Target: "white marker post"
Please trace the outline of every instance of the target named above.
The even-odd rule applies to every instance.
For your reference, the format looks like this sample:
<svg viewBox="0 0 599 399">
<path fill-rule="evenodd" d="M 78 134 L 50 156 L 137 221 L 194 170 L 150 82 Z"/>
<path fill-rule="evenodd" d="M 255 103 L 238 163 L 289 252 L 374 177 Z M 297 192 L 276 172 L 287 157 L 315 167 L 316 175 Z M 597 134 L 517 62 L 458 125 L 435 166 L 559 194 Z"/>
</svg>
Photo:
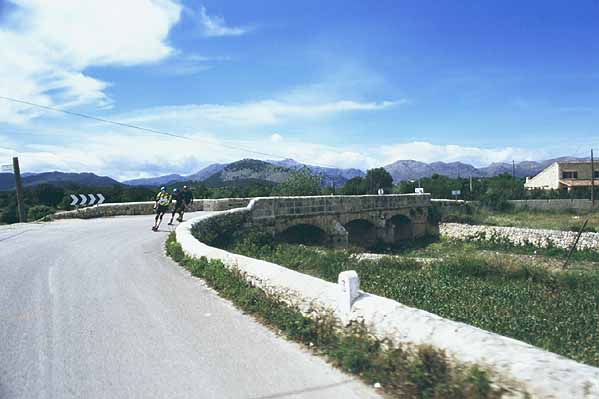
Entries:
<svg viewBox="0 0 599 399">
<path fill-rule="evenodd" d="M 341 272 L 338 277 L 338 282 L 340 290 L 339 293 L 339 307 L 342 313 L 342 318 L 345 323 L 349 322 L 351 314 L 351 308 L 353 303 L 360 295 L 359 289 L 360 285 L 359 278 L 355 270 Z"/>
</svg>

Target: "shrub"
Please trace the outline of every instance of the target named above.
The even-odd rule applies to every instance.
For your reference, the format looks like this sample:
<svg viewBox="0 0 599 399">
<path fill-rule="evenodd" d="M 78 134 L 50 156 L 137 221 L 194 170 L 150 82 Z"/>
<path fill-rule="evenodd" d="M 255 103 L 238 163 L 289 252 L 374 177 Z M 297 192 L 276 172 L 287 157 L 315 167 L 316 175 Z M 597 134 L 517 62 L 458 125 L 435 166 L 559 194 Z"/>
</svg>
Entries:
<svg viewBox="0 0 599 399">
<path fill-rule="evenodd" d="M 29 209 L 27 214 L 28 220 L 33 221 L 35 221 L 43 218 L 48 215 L 55 213 L 55 209 L 49 206 L 43 205 L 38 205 L 30 208 Z"/>
</svg>

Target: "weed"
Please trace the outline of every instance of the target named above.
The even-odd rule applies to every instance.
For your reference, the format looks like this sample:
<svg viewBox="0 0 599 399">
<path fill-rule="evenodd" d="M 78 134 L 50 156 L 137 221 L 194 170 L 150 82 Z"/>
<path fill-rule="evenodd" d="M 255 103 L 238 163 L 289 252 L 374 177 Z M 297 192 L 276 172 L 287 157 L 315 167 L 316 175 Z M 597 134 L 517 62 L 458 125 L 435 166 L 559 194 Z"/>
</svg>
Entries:
<svg viewBox="0 0 599 399">
<path fill-rule="evenodd" d="M 356 270 L 360 277 L 362 287 L 365 291 L 392 299 L 407 305 L 435 313 L 441 316 L 514 338 L 591 365 L 599 366 L 599 271 L 576 272 L 572 271 L 552 272 L 535 267 L 509 262 L 502 256 L 477 255 L 477 245 L 443 242 L 433 243 L 423 249 L 409 249 L 405 253 L 444 256 L 438 262 L 425 266 L 407 258 L 386 257 L 379 260 L 358 261 L 349 252 L 269 242 L 256 245 L 245 240 L 231 244 L 227 249 L 237 253 L 270 261 L 292 269 L 335 282 L 339 272 L 346 270 Z"/>
<path fill-rule="evenodd" d="M 339 327 L 330 314 L 320 312 L 318 317 L 308 318 L 276 298 L 267 296 L 263 291 L 248 283 L 240 272 L 228 269 L 222 262 L 205 258 L 193 259 L 186 256 L 172 233 L 166 243 L 166 253 L 197 277 L 202 278 L 222 296 L 230 300 L 241 309 L 257 318 L 270 327 L 276 329 L 288 337 L 306 345 L 319 354 L 325 355 L 331 363 L 342 369 L 357 375 L 367 383 L 380 382 L 388 394 L 397 398 L 406 398 L 493 399 L 502 397 L 503 390 L 491 387 L 491 383 L 488 373 L 476 367 L 453 366 L 445 353 L 430 347 L 418 347 L 412 348 L 391 346 L 389 342 L 378 340 L 371 336 L 363 324 L 353 323 L 348 327 L 343 329 Z"/>
</svg>

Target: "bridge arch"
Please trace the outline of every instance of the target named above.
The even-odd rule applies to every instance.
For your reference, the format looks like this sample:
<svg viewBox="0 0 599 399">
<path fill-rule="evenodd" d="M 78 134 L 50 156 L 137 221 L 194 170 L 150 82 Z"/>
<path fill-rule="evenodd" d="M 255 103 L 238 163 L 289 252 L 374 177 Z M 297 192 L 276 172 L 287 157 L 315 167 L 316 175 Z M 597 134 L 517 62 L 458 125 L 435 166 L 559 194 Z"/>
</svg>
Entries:
<svg viewBox="0 0 599 399">
<path fill-rule="evenodd" d="M 348 243 L 354 245 L 366 248 L 371 247 L 376 244 L 378 239 L 377 228 L 374 223 L 366 219 L 360 218 L 351 220 L 344 225 L 344 227 L 347 231 L 348 235 Z"/>
<path fill-rule="evenodd" d="M 392 228 L 393 234 L 393 242 L 397 243 L 402 241 L 411 240 L 415 238 L 415 231 L 413 222 L 410 218 L 402 214 L 397 214 L 388 219 L 388 225 Z"/>
<path fill-rule="evenodd" d="M 313 224 L 305 223 L 297 223 L 299 224 L 294 224 L 277 233 L 275 237 L 277 240 L 293 244 L 318 245 L 325 245 L 328 241 L 328 234 L 320 227 Z"/>
</svg>

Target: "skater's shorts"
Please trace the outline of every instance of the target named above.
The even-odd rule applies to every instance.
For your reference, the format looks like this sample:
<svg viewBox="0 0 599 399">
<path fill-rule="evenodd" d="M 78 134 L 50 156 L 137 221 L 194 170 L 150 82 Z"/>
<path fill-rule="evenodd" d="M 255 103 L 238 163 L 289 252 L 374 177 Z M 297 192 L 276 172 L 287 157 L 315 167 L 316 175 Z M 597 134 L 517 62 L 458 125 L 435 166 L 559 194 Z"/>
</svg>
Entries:
<svg viewBox="0 0 599 399">
<path fill-rule="evenodd" d="M 159 205 L 156 209 L 156 214 L 162 214 L 167 212 L 168 210 L 168 206 Z"/>
</svg>

